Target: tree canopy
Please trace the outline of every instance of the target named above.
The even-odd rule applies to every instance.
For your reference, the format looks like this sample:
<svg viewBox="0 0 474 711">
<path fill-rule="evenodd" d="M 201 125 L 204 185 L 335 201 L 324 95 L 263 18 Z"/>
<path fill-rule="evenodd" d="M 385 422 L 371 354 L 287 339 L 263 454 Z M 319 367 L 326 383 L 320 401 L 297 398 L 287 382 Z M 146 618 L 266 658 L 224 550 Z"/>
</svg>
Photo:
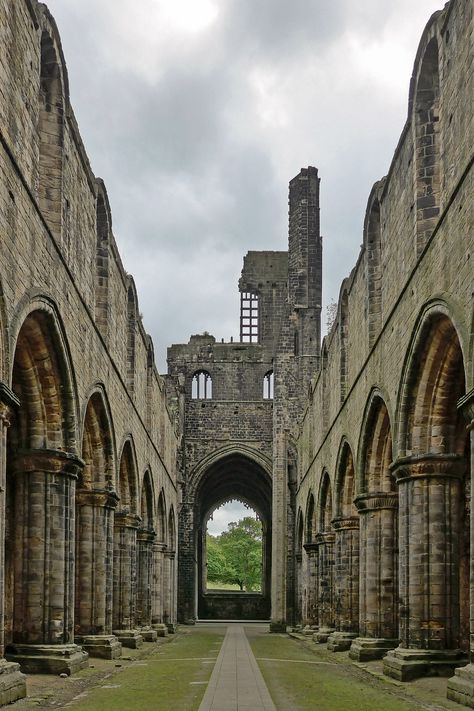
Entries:
<svg viewBox="0 0 474 711">
<path fill-rule="evenodd" d="M 239 585 L 240 590 L 251 591 L 261 590 L 262 562 L 262 529 L 260 521 L 249 516 L 242 519 L 228 524 L 228 530 L 217 536 L 207 535 L 207 581 L 218 583 L 230 583 Z"/>
</svg>

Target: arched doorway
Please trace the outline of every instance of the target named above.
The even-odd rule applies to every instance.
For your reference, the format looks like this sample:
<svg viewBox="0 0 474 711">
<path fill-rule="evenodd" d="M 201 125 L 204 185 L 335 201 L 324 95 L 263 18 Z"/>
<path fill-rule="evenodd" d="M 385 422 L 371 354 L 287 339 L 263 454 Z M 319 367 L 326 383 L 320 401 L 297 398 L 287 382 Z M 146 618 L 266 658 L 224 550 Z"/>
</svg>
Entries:
<svg viewBox="0 0 474 711">
<path fill-rule="evenodd" d="M 268 619 L 270 615 L 271 536 L 271 508 L 272 496 L 270 475 L 264 466 L 246 454 L 239 452 L 233 452 L 216 459 L 202 472 L 194 493 L 194 523 L 191 534 L 196 558 L 196 563 L 191 581 L 186 580 L 185 571 L 180 567 L 180 585 L 189 586 L 194 590 L 195 609 L 194 615 L 201 619 Z M 236 498 L 257 512 L 262 525 L 262 588 L 260 592 L 245 592 L 206 591 L 206 565 L 205 541 L 207 522 L 210 514 L 222 503 Z M 189 599 L 193 595 L 188 586 Z"/>
</svg>

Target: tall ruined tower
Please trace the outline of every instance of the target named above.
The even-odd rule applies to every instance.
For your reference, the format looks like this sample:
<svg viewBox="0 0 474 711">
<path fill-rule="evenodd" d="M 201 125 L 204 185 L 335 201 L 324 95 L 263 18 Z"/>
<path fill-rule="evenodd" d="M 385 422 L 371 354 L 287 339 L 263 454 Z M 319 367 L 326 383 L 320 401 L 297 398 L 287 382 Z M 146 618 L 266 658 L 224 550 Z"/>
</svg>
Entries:
<svg viewBox="0 0 474 711">
<path fill-rule="evenodd" d="M 307 167 L 289 182 L 289 198 L 288 290 L 287 299 L 274 358 L 273 464 L 272 489 L 273 539 L 272 562 L 272 601 L 271 628 L 276 631 L 284 628 L 293 615 L 293 592 L 294 550 L 293 540 L 294 522 L 294 504 L 297 481 L 296 449 L 294 444 L 296 429 L 301 418 L 309 381 L 318 366 L 320 352 L 322 279 L 322 242 L 320 234 L 319 205 L 319 180 L 317 168 Z"/>
</svg>

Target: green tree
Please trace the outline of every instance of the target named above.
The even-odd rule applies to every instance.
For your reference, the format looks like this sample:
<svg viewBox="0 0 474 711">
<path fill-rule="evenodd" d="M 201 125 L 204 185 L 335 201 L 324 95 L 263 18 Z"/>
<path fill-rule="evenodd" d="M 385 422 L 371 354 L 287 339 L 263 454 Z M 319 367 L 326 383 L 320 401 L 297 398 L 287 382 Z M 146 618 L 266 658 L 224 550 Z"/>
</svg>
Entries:
<svg viewBox="0 0 474 711">
<path fill-rule="evenodd" d="M 227 531 L 214 538 L 208 537 L 207 561 L 208 565 L 208 580 L 217 581 L 238 584 L 241 590 L 252 591 L 261 589 L 262 559 L 262 528 L 260 522 L 251 517 L 246 517 L 240 521 L 229 523 Z M 209 547 L 209 539 L 211 539 L 211 544 Z"/>
</svg>

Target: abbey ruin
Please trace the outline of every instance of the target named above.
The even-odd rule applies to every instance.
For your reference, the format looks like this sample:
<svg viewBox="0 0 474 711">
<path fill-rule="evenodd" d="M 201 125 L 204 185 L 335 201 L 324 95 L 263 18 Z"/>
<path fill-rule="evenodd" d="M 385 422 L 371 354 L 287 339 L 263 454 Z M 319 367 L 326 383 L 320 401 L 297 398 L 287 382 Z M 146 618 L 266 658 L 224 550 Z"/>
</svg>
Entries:
<svg viewBox="0 0 474 711">
<path fill-rule="evenodd" d="M 68 78 L 57 27 L 46 6 L 34 0 L 0 0 L 0 98 L 1 185 L 0 192 L 0 705 L 25 696 L 25 673 L 76 673 L 95 656 L 109 659 L 200 619 L 269 619 L 272 632 L 294 626 L 335 652 L 346 651 L 357 662 L 382 658 L 384 673 L 401 681 L 432 673 L 447 676 L 447 697 L 474 709 L 474 528 L 469 515 L 474 468 L 474 175 L 474 10 L 472 0 L 452 0 L 429 20 L 420 42 L 411 79 L 407 119 L 387 173 L 370 191 L 358 261 L 342 284 L 334 324 L 321 343 L 322 259 L 318 169 L 308 166 L 290 181 L 288 251 L 249 251 L 239 280 L 241 337 L 225 344 L 207 333 L 168 348 L 168 375 L 158 374 L 151 339 L 143 330 L 133 278 L 124 269 L 116 245 L 106 187 L 92 172 L 69 99 Z M 257 510 L 263 529 L 262 593 L 221 593 L 205 589 L 206 523 L 216 507 L 234 498 Z"/>
</svg>

